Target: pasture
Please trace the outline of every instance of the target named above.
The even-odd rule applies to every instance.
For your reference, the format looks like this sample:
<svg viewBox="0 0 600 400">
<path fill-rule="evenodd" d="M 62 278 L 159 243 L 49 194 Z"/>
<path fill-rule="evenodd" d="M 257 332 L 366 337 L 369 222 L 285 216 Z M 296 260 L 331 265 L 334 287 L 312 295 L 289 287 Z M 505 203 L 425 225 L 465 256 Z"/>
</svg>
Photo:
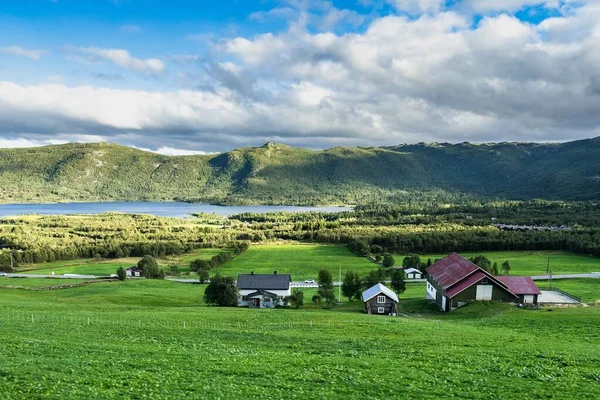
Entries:
<svg viewBox="0 0 600 400">
<path fill-rule="evenodd" d="M 18 272 L 26 274 L 50 274 L 53 272 L 57 275 L 70 274 L 108 276 L 115 273 L 119 267 L 127 268 L 137 264 L 141 257 L 126 257 L 128 258 L 106 259 L 78 259 L 74 260 L 50 262 L 31 265 L 26 265 L 20 268 Z M 161 259 L 157 259 L 158 264 L 163 267 L 167 267 L 173 265 L 178 266 L 182 272 L 187 272 L 190 270 L 189 265 L 191 261 L 199 258 L 208 260 L 215 255 L 223 251 L 227 251 L 229 249 L 207 248 L 198 250 L 179 256 L 171 256 Z"/>
<path fill-rule="evenodd" d="M 140 398 L 164 399 L 179 398 L 258 398 L 268 392 L 271 398 L 344 398 L 348 399 L 419 398 L 598 398 L 600 394 L 600 355 L 598 351 L 600 314 L 599 307 L 555 310 L 551 312 L 522 310 L 502 304 L 474 304 L 449 314 L 430 312 L 422 318 L 380 317 L 361 314 L 359 302 L 330 310 L 316 308 L 263 310 L 206 307 L 202 302 L 203 286 L 161 281 L 133 280 L 122 282 L 110 282 L 54 291 L 31 291 L 0 289 L 0 397 L 4 399 L 39 398 L 81 399 Z"/>
<path fill-rule="evenodd" d="M 376 264 L 363 257 L 359 257 L 343 246 L 311 245 L 310 244 L 287 244 L 254 246 L 217 269 L 223 275 L 237 276 L 237 274 L 254 272 L 271 274 L 275 271 L 291 274 L 293 280 L 298 281 L 308 279 L 317 279 L 318 271 L 324 268 L 329 269 L 333 276 L 334 282 L 338 280 L 339 269 L 342 268 L 342 278 L 344 272 L 350 270 L 365 274 L 372 269 L 377 268 Z"/>
<path fill-rule="evenodd" d="M 600 271 L 600 258 L 563 252 L 551 251 L 509 251 L 505 252 L 460 252 L 459 254 L 464 257 L 469 258 L 479 255 L 485 255 L 492 263 L 497 262 L 500 273 L 502 262 L 509 260 L 511 268 L 510 275 L 520 275 L 525 276 L 546 275 L 547 267 L 549 262 L 550 269 L 554 275 L 561 274 L 587 273 Z M 448 254 L 427 254 L 419 256 L 424 263 L 429 257 L 433 262 L 444 257 Z M 402 260 L 406 255 L 396 255 L 396 260 L 397 264 L 401 264 Z"/>
</svg>

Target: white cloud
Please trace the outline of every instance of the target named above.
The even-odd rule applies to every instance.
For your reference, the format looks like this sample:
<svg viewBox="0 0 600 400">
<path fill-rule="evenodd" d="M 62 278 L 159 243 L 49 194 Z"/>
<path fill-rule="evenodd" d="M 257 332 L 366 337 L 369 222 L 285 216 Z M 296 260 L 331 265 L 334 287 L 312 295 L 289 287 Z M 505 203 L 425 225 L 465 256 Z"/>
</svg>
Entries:
<svg viewBox="0 0 600 400">
<path fill-rule="evenodd" d="M 29 58 L 33 60 L 38 61 L 45 55 L 47 54 L 47 51 L 43 50 L 25 49 L 21 47 L 17 46 L 8 46 L 6 47 L 0 47 L 0 53 L 10 55 L 14 55 Z"/>
<path fill-rule="evenodd" d="M 89 61 L 94 61 L 100 59 L 109 61 L 119 66 L 139 72 L 152 73 L 159 73 L 163 72 L 165 65 L 162 60 L 155 58 L 141 59 L 133 57 L 127 50 L 121 49 L 108 49 L 93 47 L 77 47 L 67 46 L 65 50 L 72 52 L 87 55 Z"/>
<path fill-rule="evenodd" d="M 197 69 L 181 68 L 176 78 L 190 90 L 150 91 L 53 84 L 26 85 L 0 81 L 0 137 L 22 137 L 32 140 L 44 140 L 64 133 L 96 135 L 108 140 L 141 147 L 163 148 L 164 153 L 184 151 L 220 151 L 240 146 L 257 145 L 270 140 L 316 148 L 337 145 L 378 145 L 425 141 L 567 140 L 600 135 L 600 5 L 589 4 L 572 8 L 537 25 L 524 22 L 509 13 L 491 13 L 474 25 L 471 13 L 459 9 L 431 11 L 416 15 L 395 14 L 373 19 L 363 31 L 342 33 L 322 32 L 293 22 L 284 32 L 218 40 L 209 38 L 214 45 L 201 60 L 184 54 L 171 56 L 168 60 L 197 61 Z M 128 52 L 89 48 L 73 50 L 78 57 L 106 59 L 131 69 L 149 71 L 143 60 L 136 64 Z M 427 3 L 413 2 L 422 9 L 435 10 Z M 325 6 L 317 11 L 323 16 L 332 9 Z M 302 13 L 308 10 L 290 4 Z"/>
</svg>

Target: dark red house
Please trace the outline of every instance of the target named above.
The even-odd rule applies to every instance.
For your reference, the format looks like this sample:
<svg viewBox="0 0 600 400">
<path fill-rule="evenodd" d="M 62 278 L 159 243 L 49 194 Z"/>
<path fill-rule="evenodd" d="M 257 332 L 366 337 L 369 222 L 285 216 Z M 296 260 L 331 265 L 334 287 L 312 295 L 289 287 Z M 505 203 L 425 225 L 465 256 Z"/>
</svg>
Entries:
<svg viewBox="0 0 600 400">
<path fill-rule="evenodd" d="M 537 287 L 530 277 L 497 277 L 487 272 L 468 260 L 454 253 L 435 263 L 427 269 L 427 299 L 435 301 L 442 311 L 450 311 L 475 300 L 502 301 L 516 303 L 524 303 L 537 304 L 537 298 L 540 293 Z"/>
</svg>

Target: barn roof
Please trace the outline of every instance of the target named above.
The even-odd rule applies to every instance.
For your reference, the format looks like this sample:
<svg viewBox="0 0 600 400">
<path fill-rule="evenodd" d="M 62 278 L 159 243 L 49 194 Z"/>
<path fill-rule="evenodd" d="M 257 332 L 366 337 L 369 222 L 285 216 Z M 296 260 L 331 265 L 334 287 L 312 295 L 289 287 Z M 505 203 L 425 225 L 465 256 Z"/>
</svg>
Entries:
<svg viewBox="0 0 600 400">
<path fill-rule="evenodd" d="M 289 290 L 291 279 L 291 275 L 287 274 L 238 274 L 237 285 L 238 289 L 275 290 Z"/>
<path fill-rule="evenodd" d="M 497 276 L 496 278 L 505 284 L 510 290 L 512 292 L 517 295 L 537 295 L 541 294 L 539 289 L 530 277 L 516 276 Z"/>
<path fill-rule="evenodd" d="M 434 278 L 443 289 L 446 289 L 455 284 L 479 269 L 479 267 L 473 263 L 455 253 L 453 253 L 430 266 L 426 271 L 428 275 Z"/>
<path fill-rule="evenodd" d="M 377 284 L 364 291 L 362 294 L 363 301 L 365 302 L 369 300 L 379 294 L 383 294 L 390 298 L 396 302 L 399 301 L 397 296 L 395 292 L 378 282 Z"/>
</svg>

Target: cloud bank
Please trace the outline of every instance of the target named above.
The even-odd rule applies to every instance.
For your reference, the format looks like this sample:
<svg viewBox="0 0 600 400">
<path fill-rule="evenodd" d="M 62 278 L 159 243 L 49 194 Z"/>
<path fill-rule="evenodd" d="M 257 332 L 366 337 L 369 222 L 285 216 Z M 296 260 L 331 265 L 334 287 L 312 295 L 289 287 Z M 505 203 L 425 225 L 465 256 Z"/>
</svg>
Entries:
<svg viewBox="0 0 600 400">
<path fill-rule="evenodd" d="M 397 0 L 387 2 L 398 11 L 384 16 L 358 16 L 330 5 L 315 11 L 308 3 L 293 2 L 283 8 L 252 15 L 251 19 L 286 18 L 287 30 L 227 38 L 209 38 L 210 50 L 207 57 L 172 55 L 173 60 L 194 62 L 195 69 L 179 77 L 187 86 L 178 89 L 152 90 L 54 84 L 26 85 L 8 81 L 0 82 L 0 136 L 46 141 L 54 135 L 95 135 L 106 140 L 143 147 L 212 152 L 273 141 L 314 148 L 342 145 L 382 145 L 426 141 L 562 141 L 600 135 L 600 5 L 589 2 L 575 6 L 568 2 L 516 0 L 466 1 L 453 9 L 436 0 Z M 73 46 L 69 51 L 96 60 L 103 60 L 136 72 L 168 75 L 164 62 L 157 58 L 137 59 L 125 50 Z M 535 24 L 516 17 L 514 12 L 533 5 L 553 16 Z M 362 25 L 363 29 L 339 29 L 349 24 Z"/>
</svg>

